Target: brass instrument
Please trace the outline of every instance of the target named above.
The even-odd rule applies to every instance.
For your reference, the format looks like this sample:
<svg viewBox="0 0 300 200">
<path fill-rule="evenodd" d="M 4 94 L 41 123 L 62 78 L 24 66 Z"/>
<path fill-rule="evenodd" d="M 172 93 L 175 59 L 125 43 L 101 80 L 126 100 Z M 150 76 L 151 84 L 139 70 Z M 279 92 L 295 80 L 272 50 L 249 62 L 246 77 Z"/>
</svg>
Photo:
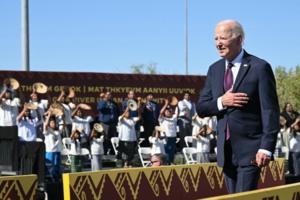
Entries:
<svg viewBox="0 0 300 200">
<path fill-rule="evenodd" d="M 37 83 L 34 83 L 32 87 L 33 87 L 33 90 L 40 94 L 45 94 L 47 91 L 48 87 L 44 84 L 40 82 L 35 82 Z"/>
<path fill-rule="evenodd" d="M 12 78 L 8 78 L 4 79 L 3 83 L 6 87 L 11 89 L 16 90 L 19 88 L 19 83 L 16 79 Z"/>
</svg>

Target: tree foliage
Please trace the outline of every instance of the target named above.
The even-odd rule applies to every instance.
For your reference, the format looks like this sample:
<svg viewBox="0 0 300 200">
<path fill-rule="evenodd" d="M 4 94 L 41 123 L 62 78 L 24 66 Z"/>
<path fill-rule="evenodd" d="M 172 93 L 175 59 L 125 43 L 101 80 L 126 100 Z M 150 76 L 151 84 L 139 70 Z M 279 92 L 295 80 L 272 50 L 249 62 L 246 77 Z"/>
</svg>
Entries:
<svg viewBox="0 0 300 200">
<path fill-rule="evenodd" d="M 275 74 L 277 85 L 277 90 L 280 107 L 281 109 L 283 108 L 285 103 L 288 102 L 292 104 L 295 110 L 299 110 L 300 108 L 300 89 L 299 91 L 300 85 L 300 65 L 298 65 L 294 68 L 289 69 L 289 70 L 282 66 L 278 66 L 275 70 Z"/>
<path fill-rule="evenodd" d="M 150 63 L 148 64 L 137 64 L 131 65 L 131 69 L 132 73 L 139 74 L 157 74 L 157 68 L 156 70 L 157 64 L 158 63 Z"/>
</svg>

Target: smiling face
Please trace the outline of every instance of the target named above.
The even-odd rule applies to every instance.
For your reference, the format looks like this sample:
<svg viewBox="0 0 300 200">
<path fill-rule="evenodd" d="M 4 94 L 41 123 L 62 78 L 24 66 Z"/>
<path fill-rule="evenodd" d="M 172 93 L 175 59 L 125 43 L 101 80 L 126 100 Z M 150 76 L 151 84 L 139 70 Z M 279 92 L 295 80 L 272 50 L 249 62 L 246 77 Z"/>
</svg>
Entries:
<svg viewBox="0 0 300 200">
<path fill-rule="evenodd" d="M 216 26 L 215 33 L 215 44 L 219 54 L 221 57 L 231 61 L 236 57 L 237 57 L 240 52 L 242 48 L 243 38 L 242 33 L 243 31 L 239 24 L 238 24 L 234 21 L 225 21 L 220 23 Z"/>
</svg>

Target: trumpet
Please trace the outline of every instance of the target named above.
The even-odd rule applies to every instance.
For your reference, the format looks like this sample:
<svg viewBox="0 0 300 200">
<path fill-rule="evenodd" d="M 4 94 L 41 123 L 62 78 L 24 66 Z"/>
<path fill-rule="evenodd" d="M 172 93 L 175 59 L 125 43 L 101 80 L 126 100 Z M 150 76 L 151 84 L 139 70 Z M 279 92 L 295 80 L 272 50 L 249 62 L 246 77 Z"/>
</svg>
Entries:
<svg viewBox="0 0 300 200">
<path fill-rule="evenodd" d="M 4 85 L 8 88 L 15 90 L 17 90 L 19 87 L 19 83 L 16 79 L 12 78 L 6 78 L 5 80 L 4 78 L 3 85 Z"/>
</svg>

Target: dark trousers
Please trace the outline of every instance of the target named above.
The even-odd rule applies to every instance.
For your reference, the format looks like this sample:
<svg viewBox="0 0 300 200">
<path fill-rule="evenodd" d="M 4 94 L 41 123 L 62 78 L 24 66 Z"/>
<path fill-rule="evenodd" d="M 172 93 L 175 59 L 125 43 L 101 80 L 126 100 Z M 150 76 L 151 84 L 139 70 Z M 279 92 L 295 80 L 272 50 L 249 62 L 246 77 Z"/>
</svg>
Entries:
<svg viewBox="0 0 300 200">
<path fill-rule="evenodd" d="M 118 152 L 117 159 L 121 159 L 129 164 L 131 164 L 132 159 L 133 160 L 135 152 L 136 152 L 136 146 L 137 146 L 135 141 L 121 141 L 121 140 L 119 141 Z"/>
<path fill-rule="evenodd" d="M 296 176 L 300 176 L 300 152 L 293 152 L 292 155 L 293 161 L 292 165 L 293 164 L 294 173 Z"/>
<path fill-rule="evenodd" d="M 294 155 L 293 157 L 294 152 L 289 151 L 288 160 L 288 169 L 290 174 L 295 174 L 294 163 Z"/>
<path fill-rule="evenodd" d="M 143 147 L 148 147 L 150 146 L 149 137 L 153 135 L 153 132 L 155 128 L 155 122 L 151 121 L 145 121 L 143 125 L 144 129 L 144 131 L 145 132 L 141 133 L 141 137 L 144 138 L 145 138 L 145 139 L 141 145 Z"/>
<path fill-rule="evenodd" d="M 256 189 L 258 184 L 260 172 L 260 168 L 255 165 L 248 164 L 250 165 L 246 166 L 239 166 L 237 160 L 232 151 L 230 140 L 229 140 L 225 142 L 225 150 L 224 148 L 225 156 L 225 163 L 223 169 L 224 176 L 225 178 L 225 183 L 229 194 L 230 193 L 235 193 L 253 190 Z"/>
<path fill-rule="evenodd" d="M 18 150 L 19 152 L 18 145 L 18 127 L 16 126 L 9 126 L 7 127 L 0 127 L 0 171 L 15 171 L 15 173 L 18 169 Z"/>
<path fill-rule="evenodd" d="M 20 173 L 24 175 L 29 174 L 37 174 L 38 178 L 38 184 L 43 185 L 45 176 L 45 146 L 44 142 L 39 142 L 31 141 L 33 142 L 20 141 L 18 146 L 19 148 L 19 167 Z"/>
<path fill-rule="evenodd" d="M 166 153 L 167 158 L 167 162 L 168 164 L 172 164 L 174 161 L 174 159 L 176 151 L 176 137 L 166 137 L 165 151 Z"/>
<path fill-rule="evenodd" d="M 104 141 L 103 145 L 104 149 L 104 153 L 105 155 L 110 153 L 113 154 L 113 148 L 111 143 L 111 139 L 112 137 L 116 137 L 118 136 L 117 132 L 116 125 L 115 123 L 106 123 L 108 124 L 102 123 L 104 130 Z"/>
<path fill-rule="evenodd" d="M 177 124 L 179 128 L 179 138 L 180 138 L 178 151 L 181 152 L 182 150 L 182 148 L 186 147 L 186 145 L 184 139 L 185 136 L 191 136 L 192 134 L 192 125 L 190 120 L 180 117 L 178 120 Z"/>
</svg>

